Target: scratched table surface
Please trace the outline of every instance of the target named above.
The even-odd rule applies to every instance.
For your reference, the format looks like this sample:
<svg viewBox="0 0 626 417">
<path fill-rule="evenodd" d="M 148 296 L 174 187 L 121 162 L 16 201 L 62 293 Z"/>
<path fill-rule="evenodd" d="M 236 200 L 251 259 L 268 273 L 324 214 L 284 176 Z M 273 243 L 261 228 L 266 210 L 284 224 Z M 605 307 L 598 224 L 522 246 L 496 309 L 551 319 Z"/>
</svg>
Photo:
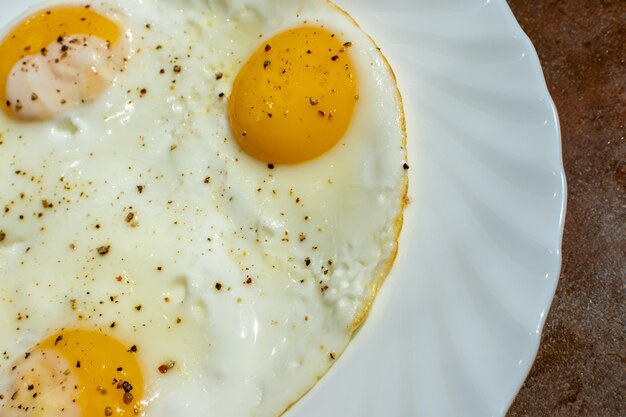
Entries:
<svg viewBox="0 0 626 417">
<path fill-rule="evenodd" d="M 626 144 L 626 0 L 508 0 L 510 7 L 537 49 L 549 89 L 559 113 L 562 132 L 564 162 L 568 185 L 568 203 L 563 244 L 563 267 L 555 298 L 546 322 L 538 357 L 524 385 L 509 411 L 508 417 L 566 417 L 578 416 L 619 417 L 626 416 Z"/>
</svg>

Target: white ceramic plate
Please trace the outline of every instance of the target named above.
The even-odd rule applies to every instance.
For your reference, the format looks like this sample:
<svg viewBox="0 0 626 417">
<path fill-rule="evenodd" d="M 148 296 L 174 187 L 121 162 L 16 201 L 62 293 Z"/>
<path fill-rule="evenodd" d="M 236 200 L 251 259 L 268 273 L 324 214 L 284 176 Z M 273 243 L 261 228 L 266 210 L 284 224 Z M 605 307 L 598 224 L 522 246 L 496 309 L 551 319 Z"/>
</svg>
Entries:
<svg viewBox="0 0 626 417">
<path fill-rule="evenodd" d="M 562 165 L 559 128 L 555 108 L 548 93 L 534 48 L 515 20 L 505 0 L 337 0 L 377 42 L 395 69 L 407 112 L 411 196 L 397 262 L 375 304 L 371 316 L 339 361 L 313 391 L 288 412 L 287 417 L 398 417 L 503 416 L 523 382 L 535 358 L 544 321 L 554 293 L 560 270 L 560 249 L 565 209 L 565 180 Z"/>
<path fill-rule="evenodd" d="M 383 288 L 369 318 L 344 355 L 321 382 L 288 412 L 285 417 L 392 417 L 503 416 L 529 370 L 537 350 L 543 324 L 556 286 L 560 267 L 560 247 L 565 206 L 565 182 L 562 168 L 558 122 L 533 46 L 517 24 L 504 0 L 339 0 L 339 5 L 345 8 L 380 45 L 395 70 L 406 105 L 410 170 L 410 198 L 397 263 Z M 5 24 L 38 0 L 0 1 L 0 26 Z"/>
</svg>

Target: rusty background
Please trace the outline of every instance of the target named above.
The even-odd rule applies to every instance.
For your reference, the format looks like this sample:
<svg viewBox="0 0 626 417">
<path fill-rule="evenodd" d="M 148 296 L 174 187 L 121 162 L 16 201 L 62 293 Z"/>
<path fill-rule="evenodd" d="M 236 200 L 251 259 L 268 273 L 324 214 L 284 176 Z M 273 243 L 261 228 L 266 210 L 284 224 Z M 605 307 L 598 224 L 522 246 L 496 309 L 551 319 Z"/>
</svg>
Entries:
<svg viewBox="0 0 626 417">
<path fill-rule="evenodd" d="M 558 109 L 562 132 L 564 164 L 568 182 L 568 204 L 563 247 L 563 268 L 558 288 L 545 328 L 538 357 L 523 387 L 508 413 L 508 417 L 571 417 L 575 416 L 602 417 L 626 417 L 626 142 L 626 0 L 508 0 L 510 7 L 537 49 L 549 89 Z"/>
</svg>

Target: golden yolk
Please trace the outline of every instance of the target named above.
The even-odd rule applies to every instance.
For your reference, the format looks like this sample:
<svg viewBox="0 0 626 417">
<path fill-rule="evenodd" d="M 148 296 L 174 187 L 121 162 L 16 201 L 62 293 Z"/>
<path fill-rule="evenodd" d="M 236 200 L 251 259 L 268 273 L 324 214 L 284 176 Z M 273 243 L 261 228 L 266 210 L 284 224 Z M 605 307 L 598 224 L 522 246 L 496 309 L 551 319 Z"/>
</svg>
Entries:
<svg viewBox="0 0 626 417">
<path fill-rule="evenodd" d="M 240 71 L 235 81 L 229 103 L 229 118 L 232 131 L 243 150 L 257 159 L 269 163 L 296 164 L 316 158 L 337 144 L 342 138 L 349 127 L 358 97 L 355 73 L 348 51 L 351 44 L 342 42 L 333 33 L 318 27 L 298 27 L 281 33 L 261 45 Z"/>
<path fill-rule="evenodd" d="M 106 17 L 92 10 L 90 6 L 62 6 L 44 10 L 32 15 L 21 22 L 5 37 L 0 45 L 0 103 L 4 103 L 3 108 L 10 117 L 13 112 L 10 105 L 7 101 L 7 81 L 15 64 L 26 57 L 38 54 L 45 54 L 46 48 L 51 44 L 71 35 L 79 35 L 94 36 L 104 40 L 113 45 L 120 39 L 121 31 L 117 24 Z"/>
<path fill-rule="evenodd" d="M 143 376 L 136 357 L 136 348 L 124 345 L 112 337 L 98 332 L 86 330 L 71 330 L 59 332 L 40 343 L 33 351 L 29 353 L 24 361 L 14 368 L 16 384 L 7 404 L 12 410 L 31 411 L 25 414 L 6 411 L 10 415 L 47 416 L 64 409 L 69 415 L 82 417 L 103 416 L 129 417 L 138 415 L 141 411 L 141 401 L 143 393 Z"/>
</svg>

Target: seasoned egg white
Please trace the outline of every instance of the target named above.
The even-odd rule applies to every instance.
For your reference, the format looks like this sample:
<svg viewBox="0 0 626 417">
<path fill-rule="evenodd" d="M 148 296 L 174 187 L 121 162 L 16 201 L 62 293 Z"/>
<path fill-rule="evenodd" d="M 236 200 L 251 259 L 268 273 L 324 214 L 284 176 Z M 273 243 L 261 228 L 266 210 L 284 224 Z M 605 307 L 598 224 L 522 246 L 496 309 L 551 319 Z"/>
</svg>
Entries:
<svg viewBox="0 0 626 417">
<path fill-rule="evenodd" d="M 108 78 L 108 87 L 86 101 L 32 121 L 19 120 L 11 111 L 0 114 L 0 270 L 0 312 L 8 323 L 0 327 L 0 387 L 2 416 L 46 416 L 43 401 L 24 394 L 30 389 L 15 375 L 31 363 L 45 363 L 41 351 L 60 358 L 52 364 L 69 380 L 58 382 L 43 371 L 30 375 L 36 392 L 61 384 L 83 383 L 76 363 L 63 362 L 72 341 L 89 339 L 89 331 L 112 338 L 107 356 L 93 346 L 92 365 L 109 356 L 116 381 L 103 388 L 121 405 L 101 408 L 104 415 L 178 416 L 276 417 L 309 390 L 338 358 L 367 311 L 394 258 L 406 191 L 405 133 L 402 106 L 390 68 L 374 44 L 347 15 L 326 1 L 109 0 L 92 2 L 48 1 L 18 18 L 59 5 L 86 6 L 116 23 L 128 48 L 125 63 Z M 309 26 L 324 28 L 344 45 L 336 60 L 349 55 L 357 91 L 350 123 L 337 144 L 313 159 L 286 164 L 260 159 L 243 150 L 228 114 L 236 78 L 251 56 L 275 36 L 289 29 Z M 68 394 L 80 404 L 99 401 L 100 390 Z M 74 415 L 87 415 L 81 404 L 72 408 Z M 119 382 L 140 381 L 130 391 Z M 306 97 L 311 106 L 321 106 L 314 97 Z M 135 396 L 125 405 L 126 393 Z M 136 360 L 139 371 L 129 371 Z"/>
</svg>

